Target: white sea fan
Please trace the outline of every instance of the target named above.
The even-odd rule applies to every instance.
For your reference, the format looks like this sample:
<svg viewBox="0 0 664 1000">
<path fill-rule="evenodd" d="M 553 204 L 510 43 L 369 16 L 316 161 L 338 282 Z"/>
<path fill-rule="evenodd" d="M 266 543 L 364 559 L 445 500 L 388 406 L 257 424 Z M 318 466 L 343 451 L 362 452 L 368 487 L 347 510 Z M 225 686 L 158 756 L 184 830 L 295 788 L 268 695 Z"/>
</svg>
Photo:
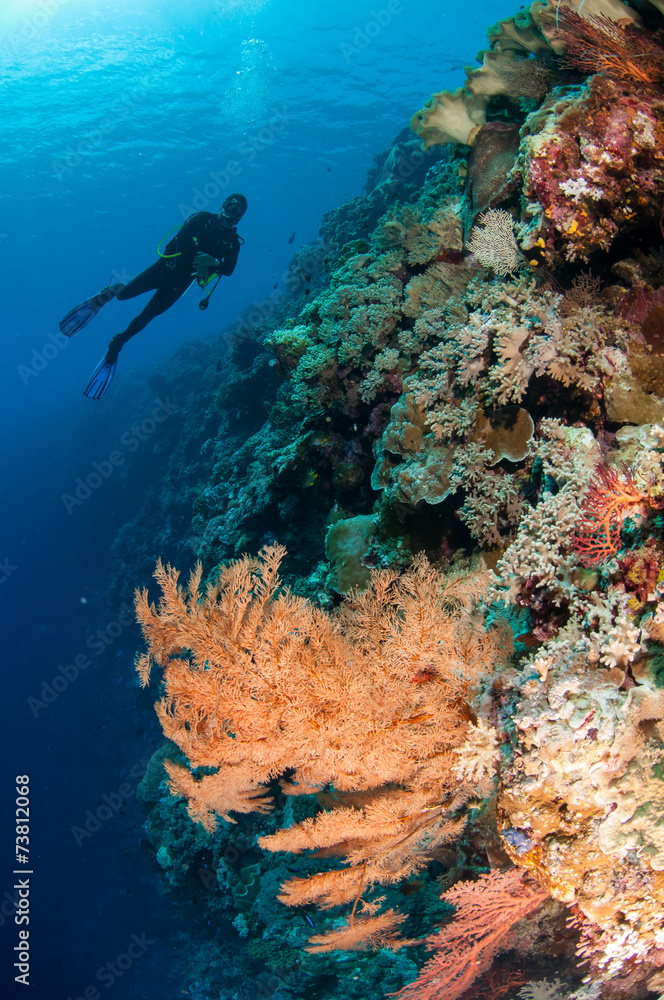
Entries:
<svg viewBox="0 0 664 1000">
<path fill-rule="evenodd" d="M 517 270 L 523 260 L 523 256 L 516 242 L 514 234 L 514 221 L 510 213 L 505 210 L 489 209 L 479 217 L 478 221 L 483 228 L 475 227 L 465 247 L 475 255 L 480 264 L 492 267 L 497 274 L 504 276 Z"/>
</svg>

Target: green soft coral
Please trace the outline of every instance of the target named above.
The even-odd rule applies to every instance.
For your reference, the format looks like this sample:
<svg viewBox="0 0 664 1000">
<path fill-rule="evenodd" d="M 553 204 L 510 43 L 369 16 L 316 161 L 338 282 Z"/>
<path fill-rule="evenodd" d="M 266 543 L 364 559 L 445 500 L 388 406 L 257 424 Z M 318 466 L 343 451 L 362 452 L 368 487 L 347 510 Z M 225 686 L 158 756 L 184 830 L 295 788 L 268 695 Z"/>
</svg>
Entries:
<svg viewBox="0 0 664 1000">
<path fill-rule="evenodd" d="M 334 351 L 319 344 L 311 344 L 301 357 L 292 375 L 292 399 L 295 404 L 305 407 L 312 405 L 321 405 L 321 393 L 324 387 L 320 383 L 323 376 L 332 376 L 336 370 L 336 361 Z"/>
<path fill-rule="evenodd" d="M 274 330 L 265 340 L 265 346 L 274 351 L 287 368 L 294 368 L 312 344 L 311 328 L 298 323 L 295 327 Z"/>
<path fill-rule="evenodd" d="M 315 308 L 308 314 L 317 319 L 317 335 L 319 340 L 331 347 L 336 346 L 339 363 L 359 362 L 364 346 L 383 346 L 397 324 L 404 284 L 393 274 L 384 273 L 380 266 L 380 260 L 368 255 L 360 255 L 352 258 L 336 273 L 328 289 L 311 305 Z"/>
</svg>

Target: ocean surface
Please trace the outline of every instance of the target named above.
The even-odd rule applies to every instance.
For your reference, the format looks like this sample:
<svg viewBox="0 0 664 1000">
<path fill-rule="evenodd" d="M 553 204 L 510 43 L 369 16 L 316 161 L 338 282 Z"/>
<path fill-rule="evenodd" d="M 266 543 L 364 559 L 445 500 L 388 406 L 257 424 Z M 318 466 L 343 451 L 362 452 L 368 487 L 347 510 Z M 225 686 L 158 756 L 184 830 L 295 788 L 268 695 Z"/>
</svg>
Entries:
<svg viewBox="0 0 664 1000">
<path fill-rule="evenodd" d="M 171 975 L 185 928 L 174 897 L 164 892 L 143 832 L 144 814 L 134 790 L 159 737 L 151 696 L 136 689 L 132 662 L 140 640 L 129 609 L 109 600 L 112 540 L 140 507 L 149 476 L 159 478 L 159 456 L 133 480 L 125 469 L 103 479 L 85 503 L 69 508 L 63 498 L 128 431 L 118 399 L 129 398 L 132 382 L 145 384 L 182 342 L 216 337 L 246 307 L 283 288 L 289 260 L 298 248 L 317 237 L 323 213 L 360 194 L 374 155 L 388 146 L 432 92 L 460 85 L 491 23 L 516 11 L 516 4 L 479 0 L 472 5 L 426 0 L 341 0 L 306 3 L 301 0 L 3 0 L 0 16 L 0 281 L 2 463 L 0 537 L 0 598 L 2 609 L 3 752 L 0 803 L 3 831 L 0 859 L 0 996 L 52 1000 L 105 997 L 151 1000 L 191 995 L 187 983 L 174 993 Z M 234 275 L 224 278 L 206 313 L 197 309 L 194 289 L 125 348 L 111 397 L 92 402 L 81 393 L 107 342 L 138 310 L 137 303 L 111 303 L 89 328 L 64 343 L 57 322 L 66 311 L 110 281 L 125 281 L 154 261 L 161 238 L 194 210 L 216 210 L 233 190 L 245 193 L 249 208 L 238 229 L 245 241 Z M 30 987 L 15 983 L 17 881 L 13 833 L 17 775 L 30 790 L 29 897 Z"/>
</svg>

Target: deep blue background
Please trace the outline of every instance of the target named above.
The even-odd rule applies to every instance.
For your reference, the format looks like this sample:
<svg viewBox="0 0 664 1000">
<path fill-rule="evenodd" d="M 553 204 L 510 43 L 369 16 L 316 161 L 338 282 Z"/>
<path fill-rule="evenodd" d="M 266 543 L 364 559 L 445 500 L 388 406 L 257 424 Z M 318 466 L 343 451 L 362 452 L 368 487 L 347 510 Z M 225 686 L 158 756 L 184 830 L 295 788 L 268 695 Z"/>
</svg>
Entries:
<svg viewBox="0 0 664 1000">
<path fill-rule="evenodd" d="M 149 696 L 135 692 L 132 665 L 137 636 L 129 625 L 97 655 L 96 630 L 117 631 L 118 609 L 107 605 L 111 544 L 118 529 L 141 506 L 140 490 L 116 489 L 122 471 L 115 472 L 85 504 L 68 514 L 61 498 L 129 428 L 113 402 L 132 378 L 144 383 L 162 359 L 186 339 L 213 336 L 232 322 L 239 309 L 281 287 L 292 251 L 316 237 L 323 212 L 360 193 L 374 154 L 385 148 L 432 91 L 457 86 L 484 40 L 484 28 L 518 6 L 479 0 L 471 7 L 431 0 L 403 0 L 386 19 L 384 3 L 367 0 L 139 0 L 101 3 L 90 0 L 4 0 L 0 21 L 1 180 L 0 187 L 0 307 L 3 359 L 0 377 L 3 461 L 0 530 L 0 599 L 3 616 L 2 669 L 6 741 L 0 778 L 0 808 L 4 824 L 13 817 L 13 776 L 28 772 L 33 790 L 32 990 L 17 988 L 16 995 L 61 1000 L 82 995 L 99 968 L 125 950 L 132 934 L 147 933 L 154 944 L 104 996 L 155 998 L 170 995 L 167 977 L 176 922 L 141 839 L 143 815 L 134 797 L 79 848 L 70 831 L 122 784 L 159 741 Z M 246 240 L 236 272 L 222 283 L 206 313 L 198 311 L 193 290 L 124 350 L 112 393 L 99 403 L 84 399 L 81 391 L 110 336 L 127 325 L 141 303 L 111 303 L 94 324 L 65 345 L 57 346 L 57 321 L 70 307 L 108 282 L 136 274 L 155 258 L 157 242 L 192 209 L 217 207 L 232 189 L 245 192 L 250 208 L 239 229 Z M 60 670 L 86 654 L 91 664 L 44 710 L 29 710 Z M 13 972 L 7 950 L 17 941 L 11 918 L 2 924 L 1 995 L 13 995 Z M 5 837 L 0 856 L 0 896 L 11 891 L 13 852 Z M 240 172 L 226 184 L 224 170 L 234 160 Z"/>
</svg>

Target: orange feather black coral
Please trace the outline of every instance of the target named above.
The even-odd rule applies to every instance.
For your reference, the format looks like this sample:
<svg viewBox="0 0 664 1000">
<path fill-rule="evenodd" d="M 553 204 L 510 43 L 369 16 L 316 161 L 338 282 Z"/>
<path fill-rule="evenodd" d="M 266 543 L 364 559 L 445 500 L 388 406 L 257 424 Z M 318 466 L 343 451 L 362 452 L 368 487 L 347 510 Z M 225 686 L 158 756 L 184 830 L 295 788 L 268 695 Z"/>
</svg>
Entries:
<svg viewBox="0 0 664 1000">
<path fill-rule="evenodd" d="M 275 545 L 223 568 L 215 585 L 200 593 L 200 567 L 192 575 L 187 592 L 178 586 L 178 572 L 159 563 L 155 575 L 163 593 L 158 609 L 149 603 L 146 591 L 137 593 L 136 608 L 149 650 L 136 664 L 145 685 L 153 662 L 163 667 L 165 692 L 156 708 L 165 734 L 183 750 L 191 768 L 171 763 L 167 766 L 172 794 L 186 797 L 191 817 L 213 830 L 217 814 L 232 822 L 230 813 L 268 810 L 267 783 L 288 770 L 290 795 L 333 789 L 335 802 L 302 823 L 260 839 L 267 850 L 298 852 L 312 848 L 345 855 L 349 867 L 286 882 L 280 898 L 291 906 L 314 902 L 324 907 L 354 903 L 349 926 L 330 947 L 355 947 L 388 940 L 398 919 L 353 917 L 362 893 L 376 884 L 396 883 L 426 865 L 428 852 L 458 835 L 465 823 L 464 808 L 470 799 L 489 793 L 492 777 L 470 784 L 454 771 L 471 724 L 467 699 L 503 652 L 507 636 L 496 627 L 488 629 L 476 605 L 487 583 L 486 574 L 443 577 L 422 558 L 402 577 L 388 571 L 374 572 L 369 590 L 349 598 L 339 612 L 330 616 L 280 587 L 278 572 L 284 549 Z M 189 769 L 215 767 L 215 773 L 196 778 Z"/>
</svg>

